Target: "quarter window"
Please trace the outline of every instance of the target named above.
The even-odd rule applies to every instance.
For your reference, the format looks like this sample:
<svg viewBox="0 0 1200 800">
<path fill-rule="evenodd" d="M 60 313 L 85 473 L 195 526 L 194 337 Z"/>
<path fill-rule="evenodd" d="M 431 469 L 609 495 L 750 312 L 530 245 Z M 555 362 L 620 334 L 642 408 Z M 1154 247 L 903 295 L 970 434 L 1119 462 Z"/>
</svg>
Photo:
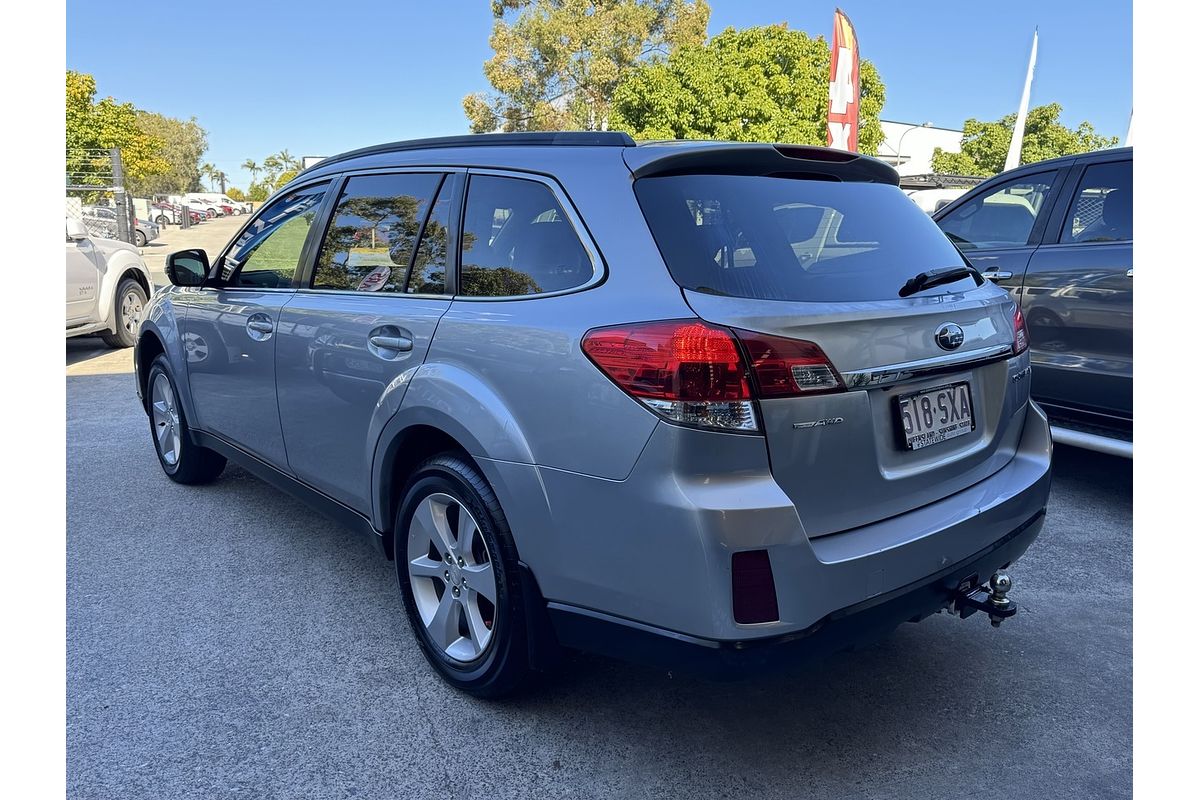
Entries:
<svg viewBox="0 0 1200 800">
<path fill-rule="evenodd" d="M 294 279 L 308 231 L 314 221 L 328 186 L 324 184 L 293 191 L 269 206 L 249 225 L 225 256 L 221 276 L 231 286 L 270 288 L 290 287 Z"/>
<path fill-rule="evenodd" d="M 471 178 L 466 203 L 462 242 L 461 295 L 484 297 L 518 296 L 570 289 L 586 283 L 593 275 L 592 262 L 555 196 L 545 184 L 530 180 L 477 174 Z"/>
<path fill-rule="evenodd" d="M 1090 243 L 1133 240 L 1132 202 L 1133 198 L 1132 161 L 1093 164 L 1087 168 L 1073 200 L 1072 207 L 1060 239 L 1064 243 Z"/>
<path fill-rule="evenodd" d="M 312 287 L 318 289 L 380 292 L 403 292 L 417 239 L 442 175 L 428 172 L 350 177 L 341 195 L 319 252 Z"/>
<path fill-rule="evenodd" d="M 1047 172 L 1019 178 L 1003 184 L 965 204 L 938 222 L 943 231 L 961 249 L 990 249 L 1023 246 L 1028 244 L 1037 217 L 1051 189 L 1055 173 Z"/>
</svg>

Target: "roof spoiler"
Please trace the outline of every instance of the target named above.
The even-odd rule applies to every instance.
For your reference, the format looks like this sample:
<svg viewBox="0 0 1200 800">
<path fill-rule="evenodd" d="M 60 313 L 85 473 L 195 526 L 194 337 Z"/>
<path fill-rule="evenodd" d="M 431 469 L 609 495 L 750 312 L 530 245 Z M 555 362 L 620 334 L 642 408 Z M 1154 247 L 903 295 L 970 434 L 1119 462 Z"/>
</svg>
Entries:
<svg viewBox="0 0 1200 800">
<path fill-rule="evenodd" d="M 625 151 L 625 159 L 635 178 L 691 174 L 758 175 L 899 185 L 899 174 L 893 167 L 872 157 L 830 148 L 798 145 L 747 143 L 714 143 L 687 147 L 668 144 L 640 146 Z"/>
</svg>

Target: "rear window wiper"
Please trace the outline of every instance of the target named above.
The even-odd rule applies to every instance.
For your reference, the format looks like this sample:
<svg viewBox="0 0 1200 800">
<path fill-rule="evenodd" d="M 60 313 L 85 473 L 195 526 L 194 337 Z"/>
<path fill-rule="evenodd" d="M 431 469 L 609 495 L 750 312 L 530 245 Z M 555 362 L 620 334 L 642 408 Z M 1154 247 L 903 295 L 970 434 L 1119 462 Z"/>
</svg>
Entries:
<svg viewBox="0 0 1200 800">
<path fill-rule="evenodd" d="M 899 290 L 899 296 L 903 298 L 928 288 L 954 282 L 967 277 L 973 277 L 978 285 L 983 285 L 985 278 L 973 267 L 966 265 L 934 269 L 921 272 L 909 279 Z"/>
</svg>

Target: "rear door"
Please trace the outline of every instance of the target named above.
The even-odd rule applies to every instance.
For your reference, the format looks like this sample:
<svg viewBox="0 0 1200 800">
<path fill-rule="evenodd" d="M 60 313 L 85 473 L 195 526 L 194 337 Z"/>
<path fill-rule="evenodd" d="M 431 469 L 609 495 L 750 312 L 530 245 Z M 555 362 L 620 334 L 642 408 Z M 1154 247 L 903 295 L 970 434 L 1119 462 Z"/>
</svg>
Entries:
<svg viewBox="0 0 1200 800">
<path fill-rule="evenodd" d="M 374 445 L 381 428 L 399 407 L 408 375 L 422 364 L 439 321 L 451 303 L 446 287 L 447 259 L 455 250 L 451 220 L 462 190 L 462 173 L 428 170 L 350 175 L 341 186 L 312 268 L 303 278 L 294 299 L 282 310 L 276 356 L 279 405 L 289 464 L 298 478 L 353 508 L 366 512 Z"/>
<path fill-rule="evenodd" d="M 1060 203 L 1065 213 L 1054 220 L 1030 263 L 1022 291 L 1022 306 L 1030 332 L 1034 397 L 1048 405 L 1051 414 L 1076 413 L 1097 416 L 1091 422 L 1122 425 L 1132 418 L 1133 280 L 1132 160 L 1126 154 L 1114 154 L 1111 159 L 1090 160 L 1076 169 Z"/>
<path fill-rule="evenodd" d="M 797 505 L 807 534 L 817 537 L 863 525 L 933 502 L 987 477 L 1012 459 L 1023 424 L 1028 381 L 1013 381 L 1025 358 L 1012 358 L 1014 302 L 1003 290 L 967 277 L 901 298 L 899 289 L 918 272 L 963 265 L 962 258 L 932 221 L 894 186 L 739 175 L 685 175 L 640 179 L 635 185 L 639 201 L 674 278 L 683 286 L 687 301 L 702 319 L 744 331 L 816 343 L 838 374 L 841 386 L 814 372 L 792 377 L 815 388 L 811 393 L 758 400 L 774 478 Z M 753 337 L 738 333 L 744 344 Z"/>
<path fill-rule="evenodd" d="M 187 307 L 180 325 L 198 428 L 218 435 L 282 470 L 287 465 L 276 397 L 275 356 L 281 309 L 294 296 L 298 269 L 310 247 L 311 232 L 329 187 L 328 181 L 293 190 L 266 206 L 244 229 L 214 266 L 218 279 L 217 286 L 188 291 L 181 296 Z"/>
<path fill-rule="evenodd" d="M 936 214 L 937 224 L 981 273 L 1015 295 L 1019 293 L 1025 271 L 1046 226 L 1055 194 L 1064 181 L 1067 167 L 1022 175 L 969 195 L 945 213 Z"/>
<path fill-rule="evenodd" d="M 103 257 L 96 249 L 90 239 L 74 240 L 68 237 L 66 243 L 66 327 L 76 326 L 97 320 L 97 295 L 101 268 L 104 263 Z"/>
</svg>

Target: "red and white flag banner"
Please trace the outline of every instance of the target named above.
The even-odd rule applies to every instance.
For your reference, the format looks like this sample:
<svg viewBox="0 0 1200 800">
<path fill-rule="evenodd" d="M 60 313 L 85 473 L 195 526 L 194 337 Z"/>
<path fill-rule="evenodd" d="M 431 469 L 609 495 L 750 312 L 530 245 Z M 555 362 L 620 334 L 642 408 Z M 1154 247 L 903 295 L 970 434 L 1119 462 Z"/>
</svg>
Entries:
<svg viewBox="0 0 1200 800">
<path fill-rule="evenodd" d="M 844 12 L 837 8 L 835 12 L 831 57 L 829 92 L 827 145 L 832 147 L 852 151 L 858 151 L 859 105 L 859 47 L 853 26 Z"/>
</svg>

